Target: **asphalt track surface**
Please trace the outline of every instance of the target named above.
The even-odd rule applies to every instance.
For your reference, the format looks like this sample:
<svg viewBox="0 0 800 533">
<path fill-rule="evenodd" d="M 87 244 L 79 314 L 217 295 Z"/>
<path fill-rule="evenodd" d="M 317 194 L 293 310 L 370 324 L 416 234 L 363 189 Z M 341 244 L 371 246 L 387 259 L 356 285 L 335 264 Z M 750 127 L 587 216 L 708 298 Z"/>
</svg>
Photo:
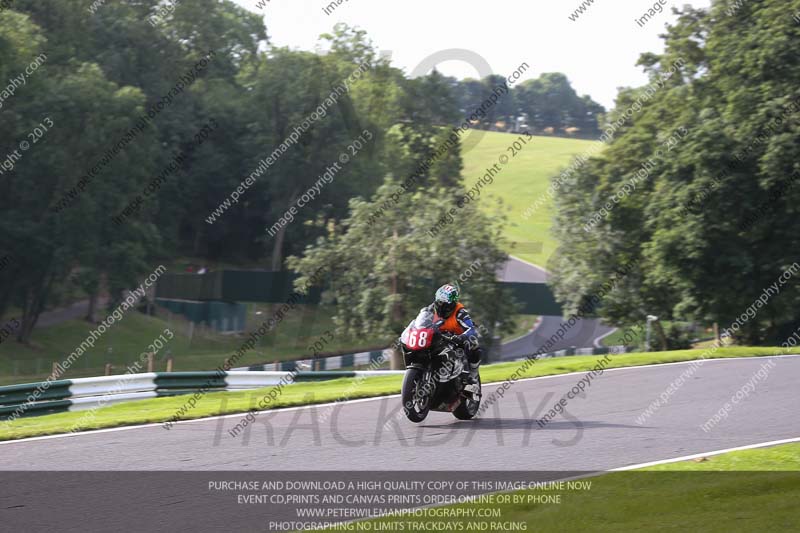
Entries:
<svg viewBox="0 0 800 533">
<path fill-rule="evenodd" d="M 235 438 L 226 432 L 243 418 L 239 415 L 180 423 L 168 431 L 157 425 L 0 444 L 0 525 L 7 531 L 284 531 L 278 521 L 297 520 L 298 510 L 308 505 L 245 505 L 234 492 L 211 490 L 212 480 L 318 480 L 457 479 L 546 480 L 563 479 L 579 472 L 592 472 L 800 436 L 800 419 L 796 415 L 800 357 L 707 360 L 667 403 L 642 425 L 635 420 L 688 366 L 681 364 L 610 370 L 595 379 L 584 395 L 569 400 L 564 415 L 539 428 L 545 413 L 584 376 L 568 375 L 519 381 L 477 421 L 458 421 L 448 413 L 433 413 L 419 426 L 398 417 L 400 399 L 396 397 L 342 403 L 332 412 L 325 405 L 260 413 L 250 432 Z M 762 369 L 770 358 L 776 364 L 748 397 L 741 401 L 716 428 L 706 434 L 700 427 Z M 485 385 L 485 396 L 497 388 Z"/>
<path fill-rule="evenodd" d="M 495 361 L 509 361 L 535 353 L 558 331 L 564 321 L 563 317 L 551 316 L 543 316 L 537 328 L 532 332 L 519 338 L 503 344 L 500 348 L 500 353 L 495 357 Z M 615 330 L 595 319 L 580 319 L 567 333 L 547 350 L 551 352 L 573 348 L 590 348 L 595 346 L 597 340 Z M 502 270 L 497 273 L 499 280 L 512 282 L 545 283 L 547 279 L 547 272 L 537 266 L 512 257 L 507 261 Z"/>
<path fill-rule="evenodd" d="M 159 425 L 0 444 L 0 471 L 23 470 L 69 471 L 162 470 L 292 471 L 303 470 L 392 471 L 416 469 L 448 471 L 461 470 L 508 470 L 597 471 L 696 453 L 800 436 L 800 419 L 796 412 L 800 374 L 800 357 L 784 357 L 707 360 L 681 388 L 641 426 L 635 420 L 688 366 L 677 364 L 610 370 L 593 380 L 583 396 L 568 400 L 565 413 L 540 429 L 537 421 L 584 376 L 580 374 L 517 381 L 508 392 L 476 421 L 457 421 L 451 414 L 432 412 L 420 426 L 403 419 L 398 396 L 340 403 L 335 407 L 317 406 L 264 412 L 243 434 L 233 438 L 227 432 L 243 418 L 239 415 L 181 423 L 166 431 Z M 777 364 L 753 392 L 733 409 L 725 420 L 708 433 L 700 427 L 758 372 L 769 359 Z M 497 388 L 484 384 L 484 399 Z"/>
</svg>

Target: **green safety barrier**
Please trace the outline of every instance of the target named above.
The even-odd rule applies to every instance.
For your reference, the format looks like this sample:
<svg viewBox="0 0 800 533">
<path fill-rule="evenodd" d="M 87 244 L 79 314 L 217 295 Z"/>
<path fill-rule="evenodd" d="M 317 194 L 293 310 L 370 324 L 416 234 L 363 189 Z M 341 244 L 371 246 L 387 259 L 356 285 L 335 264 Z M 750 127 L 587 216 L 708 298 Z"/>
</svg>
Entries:
<svg viewBox="0 0 800 533">
<path fill-rule="evenodd" d="M 154 381 L 157 390 L 182 389 L 219 388 L 223 389 L 226 387 L 225 374 L 214 371 L 198 372 L 180 372 L 168 373 L 162 372 L 156 373 L 156 377 Z"/>
<path fill-rule="evenodd" d="M 29 397 L 36 393 L 37 390 L 40 390 L 37 400 L 59 400 L 70 396 L 69 388 L 72 384 L 72 380 L 58 380 L 49 382 L 45 390 L 46 382 L 38 383 L 13 385 L 0 387 L 0 406 L 7 405 L 18 405 L 27 401 Z"/>
</svg>

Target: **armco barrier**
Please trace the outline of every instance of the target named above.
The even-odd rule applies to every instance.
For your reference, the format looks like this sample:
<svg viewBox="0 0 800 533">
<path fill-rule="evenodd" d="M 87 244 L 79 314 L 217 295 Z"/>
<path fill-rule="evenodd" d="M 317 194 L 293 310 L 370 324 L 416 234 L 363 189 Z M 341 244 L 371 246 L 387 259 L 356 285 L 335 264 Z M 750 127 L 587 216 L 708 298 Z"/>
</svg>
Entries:
<svg viewBox="0 0 800 533">
<path fill-rule="evenodd" d="M 389 362 L 391 356 L 390 354 L 391 350 L 376 350 L 374 351 L 362 352 L 350 354 L 322 357 L 315 359 L 304 359 L 289 361 L 284 361 L 273 363 L 257 364 L 246 367 L 235 368 L 232 370 L 269 371 L 289 371 L 296 368 L 304 368 L 313 369 L 319 371 L 331 371 L 338 370 L 342 368 L 350 368 L 360 366 L 368 366 L 376 362 L 382 361 Z"/>
<path fill-rule="evenodd" d="M 0 406 L 7 405 L 15 405 L 26 402 L 29 396 L 40 390 L 39 399 L 44 400 L 56 400 L 70 397 L 69 388 L 72 383 L 68 380 L 57 380 L 49 383 L 47 388 L 42 387 L 40 383 L 27 384 L 23 384 L 0 387 Z"/>
<path fill-rule="evenodd" d="M 205 372 L 188 372 L 129 374 L 6 386 L 0 387 L 0 420 L 61 412 L 85 410 L 120 402 L 191 393 L 201 390 L 216 391 L 256 389 L 275 385 L 288 378 L 290 372 L 248 371 L 232 371 L 225 373 L 209 371 Z M 327 371 L 323 372 L 298 372 L 292 382 L 320 381 L 365 376 L 403 375 L 403 371 L 340 372 Z"/>
</svg>

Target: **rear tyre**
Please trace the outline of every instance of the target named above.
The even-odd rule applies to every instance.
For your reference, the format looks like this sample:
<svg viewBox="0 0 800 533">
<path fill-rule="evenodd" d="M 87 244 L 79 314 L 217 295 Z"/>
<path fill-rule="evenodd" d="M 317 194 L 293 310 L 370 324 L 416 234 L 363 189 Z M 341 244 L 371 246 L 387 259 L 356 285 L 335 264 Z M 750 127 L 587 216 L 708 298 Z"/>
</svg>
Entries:
<svg viewBox="0 0 800 533">
<path fill-rule="evenodd" d="M 460 420 L 471 420 L 477 415 L 480 407 L 481 395 L 478 395 L 477 400 L 473 399 L 473 395 L 469 394 L 453 412 L 453 415 Z M 478 383 L 479 391 L 481 388 L 481 383 L 480 376 L 478 376 Z"/>
<path fill-rule="evenodd" d="M 406 416 L 411 422 L 418 423 L 423 421 L 427 416 L 430 410 L 430 393 L 425 388 L 424 371 L 416 368 L 408 368 L 405 374 L 402 387 L 402 403 L 404 412 Z"/>
</svg>

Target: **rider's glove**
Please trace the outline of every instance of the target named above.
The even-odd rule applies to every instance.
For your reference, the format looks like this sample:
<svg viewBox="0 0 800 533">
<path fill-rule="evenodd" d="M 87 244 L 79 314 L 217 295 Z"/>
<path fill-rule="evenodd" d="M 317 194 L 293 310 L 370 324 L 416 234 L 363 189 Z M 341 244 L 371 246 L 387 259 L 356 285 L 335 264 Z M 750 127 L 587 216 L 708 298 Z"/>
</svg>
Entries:
<svg viewBox="0 0 800 533">
<path fill-rule="evenodd" d="M 452 335 L 450 339 L 449 340 L 458 346 L 462 348 L 464 348 L 466 343 L 464 339 L 457 335 Z"/>
</svg>

